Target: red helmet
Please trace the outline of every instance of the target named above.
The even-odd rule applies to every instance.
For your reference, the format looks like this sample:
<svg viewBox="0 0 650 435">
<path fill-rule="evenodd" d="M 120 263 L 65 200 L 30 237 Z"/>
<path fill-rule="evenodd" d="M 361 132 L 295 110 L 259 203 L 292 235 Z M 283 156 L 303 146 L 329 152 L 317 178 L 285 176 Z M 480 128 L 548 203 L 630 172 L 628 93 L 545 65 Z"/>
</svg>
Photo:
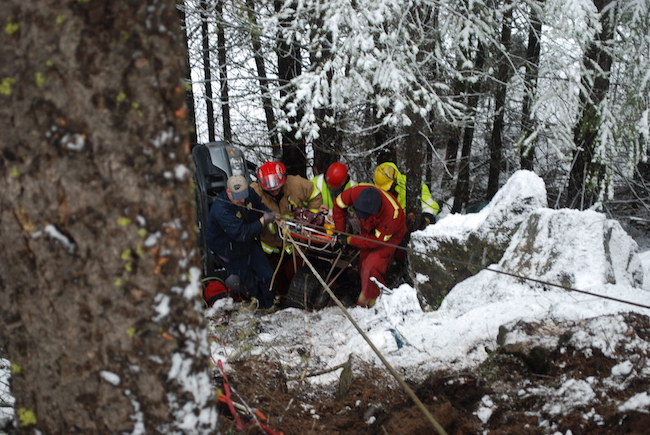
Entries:
<svg viewBox="0 0 650 435">
<path fill-rule="evenodd" d="M 344 164 L 339 162 L 334 162 L 336 163 L 331 164 L 327 170 L 325 176 L 325 180 L 329 187 L 333 189 L 338 189 L 342 187 L 347 183 L 348 179 L 348 172 L 347 168 Z"/>
<path fill-rule="evenodd" d="M 263 190 L 268 191 L 273 191 L 282 187 L 286 180 L 286 169 L 283 163 L 279 162 L 266 162 L 257 170 L 257 178 L 259 183 Z"/>
</svg>

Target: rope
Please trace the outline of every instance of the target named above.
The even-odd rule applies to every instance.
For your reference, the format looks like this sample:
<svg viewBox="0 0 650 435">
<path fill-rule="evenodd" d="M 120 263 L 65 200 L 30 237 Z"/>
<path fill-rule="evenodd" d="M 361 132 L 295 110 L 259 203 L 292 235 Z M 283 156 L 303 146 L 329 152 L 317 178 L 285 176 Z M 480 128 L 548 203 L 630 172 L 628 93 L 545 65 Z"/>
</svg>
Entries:
<svg viewBox="0 0 650 435">
<path fill-rule="evenodd" d="M 617 302 L 650 310 L 650 306 L 634 302 L 595 293 L 546 281 L 541 280 L 494 269 L 484 266 L 464 261 L 425 252 L 421 252 L 408 247 L 396 246 L 389 243 L 341 231 L 337 231 L 338 234 L 368 240 L 380 245 L 392 246 L 408 253 L 424 255 L 444 261 L 471 267 L 477 269 L 479 272 L 484 270 L 499 274 L 505 275 L 519 279 L 561 289 Z M 293 222 L 304 223 L 279 214 L 274 212 L 277 219 Z M 324 227 L 311 224 L 308 224 L 312 227 L 323 230 L 330 230 Z M 265 211 L 250 208 L 255 211 L 263 212 Z M 218 200 L 230 202 L 219 198 L 215 198 Z"/>
<path fill-rule="evenodd" d="M 269 286 L 269 290 L 273 289 L 273 288 L 277 274 L 282 265 L 283 260 L 285 252 L 286 244 L 286 233 L 283 237 L 282 249 L 281 250 L 280 257 L 277 264 L 275 269 Z"/>
<path fill-rule="evenodd" d="M 349 320 L 385 366 L 394 378 L 395 378 L 402 388 L 413 401 L 433 427 L 439 435 L 448 435 L 444 429 L 435 419 L 413 391 L 384 357 L 379 350 L 373 343 L 343 305 L 312 264 L 299 246 L 294 244 L 295 249 L 303 259 L 319 282 L 324 287 L 328 294 Z M 290 241 L 294 239 L 289 235 Z"/>
<path fill-rule="evenodd" d="M 268 435 L 283 435 L 283 433 L 274 431 L 274 430 L 260 421 L 257 417 L 261 417 L 258 413 L 253 410 L 244 402 L 244 407 L 253 419 L 246 424 L 243 423 L 239 414 L 236 410 L 236 405 L 231 396 L 231 388 L 229 384 L 228 378 L 222 363 L 221 359 L 218 360 L 218 365 L 223 377 L 223 383 L 225 392 L 222 398 L 218 398 L 227 405 L 231 414 L 235 419 L 237 431 L 244 431 L 252 426 L 256 426 L 262 430 Z"/>
</svg>

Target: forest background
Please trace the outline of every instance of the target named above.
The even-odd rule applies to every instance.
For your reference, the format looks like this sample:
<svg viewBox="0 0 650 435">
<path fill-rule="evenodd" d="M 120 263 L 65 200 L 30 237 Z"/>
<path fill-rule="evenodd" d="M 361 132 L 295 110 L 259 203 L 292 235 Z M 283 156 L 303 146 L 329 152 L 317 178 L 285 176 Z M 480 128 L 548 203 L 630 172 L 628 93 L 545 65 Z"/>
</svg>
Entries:
<svg viewBox="0 0 650 435">
<path fill-rule="evenodd" d="M 185 2 L 185 17 L 199 141 L 225 140 L 242 147 L 257 160 L 284 160 L 289 172 L 307 176 L 322 172 L 340 156 L 360 181 L 371 181 L 375 165 L 384 161 L 394 161 L 409 177 L 411 190 L 418 192 L 419 178 L 427 183 L 438 200 L 449 203 L 452 212 L 459 212 L 471 203 L 489 200 L 512 173 L 521 168 L 535 171 L 547 183 L 551 206 L 584 209 L 614 201 L 617 187 L 630 189 L 647 202 L 643 180 L 647 180 L 649 67 L 648 1 L 579 0 L 575 1 L 346 1 L 258 2 L 251 0 L 244 2 Z"/>
<path fill-rule="evenodd" d="M 13 393 L 19 426 L 54 433 L 76 430 L 89 433 L 118 432 L 153 425 L 161 431 L 211 432 L 216 424 L 204 319 L 201 311 L 189 153 L 193 143 L 223 139 L 241 147 L 253 162 L 281 159 L 291 173 L 309 176 L 323 171 L 340 156 L 358 181 L 370 181 L 375 164 L 390 159 L 408 176 L 408 210 L 417 210 L 420 180 L 427 182 L 437 198 L 456 214 L 472 203 L 488 200 L 517 168 L 531 169 L 545 180 L 551 207 L 596 208 L 647 225 L 650 58 L 649 1 L 542 1 L 189 1 L 153 0 L 142 2 L 7 0 L 0 11 L 0 123 L 1 185 L 0 206 L 0 346 L 11 363 Z"/>
</svg>

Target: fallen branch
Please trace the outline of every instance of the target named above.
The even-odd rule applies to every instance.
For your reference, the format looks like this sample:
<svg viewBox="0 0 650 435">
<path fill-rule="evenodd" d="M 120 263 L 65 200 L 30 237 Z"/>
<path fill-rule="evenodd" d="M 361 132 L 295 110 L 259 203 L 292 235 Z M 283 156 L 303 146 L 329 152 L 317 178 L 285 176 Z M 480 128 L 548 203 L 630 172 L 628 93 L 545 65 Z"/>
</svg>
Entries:
<svg viewBox="0 0 650 435">
<path fill-rule="evenodd" d="M 308 373 L 304 373 L 299 376 L 287 379 L 287 381 L 293 381 L 302 380 L 307 377 L 314 377 L 333 372 L 344 367 L 346 363 L 344 363 L 332 368 L 325 369 L 307 374 Z"/>
</svg>

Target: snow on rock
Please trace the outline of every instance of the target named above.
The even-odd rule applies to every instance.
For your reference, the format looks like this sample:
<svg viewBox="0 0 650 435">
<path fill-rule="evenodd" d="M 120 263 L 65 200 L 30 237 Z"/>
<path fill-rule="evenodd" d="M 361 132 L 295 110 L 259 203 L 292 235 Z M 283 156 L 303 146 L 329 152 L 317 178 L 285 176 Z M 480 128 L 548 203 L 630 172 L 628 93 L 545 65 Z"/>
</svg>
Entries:
<svg viewBox="0 0 650 435">
<path fill-rule="evenodd" d="M 493 272 L 481 270 L 483 266 L 499 262 L 489 267 L 495 271 L 544 282 L 530 285 L 536 288 L 547 289 L 543 283 L 584 290 L 607 284 L 643 289 L 644 271 L 637 244 L 623 229 L 617 221 L 608 219 L 604 214 L 593 211 L 555 210 L 545 208 L 546 196 L 542 179 L 527 171 L 517 171 L 482 212 L 472 215 L 450 215 L 435 225 L 412 235 L 411 246 L 413 254 L 409 256 L 413 277 L 420 301 L 424 309 L 428 306 L 439 309 L 453 287 L 457 293 L 467 287 L 476 287 L 472 281 L 465 282 L 476 274 L 497 275 Z M 500 276 L 479 280 L 486 285 L 479 290 L 473 288 L 466 291 L 480 291 L 490 295 L 495 301 L 512 297 L 493 284 Z"/>
<path fill-rule="evenodd" d="M 638 254 L 637 243 L 625 232 L 617 221 L 607 219 L 605 215 L 592 211 L 560 210 L 540 209 L 531 214 L 515 234 L 506 252 L 499 263 L 500 270 L 520 276 L 529 277 L 567 287 L 576 287 L 583 289 L 602 284 L 621 284 L 636 287 L 642 287 L 644 272 Z"/>
<path fill-rule="evenodd" d="M 543 180 L 533 172 L 521 170 L 514 173 L 508 181 L 497 193 L 489 204 L 478 213 L 463 215 L 450 215 L 423 230 L 411 234 L 409 261 L 422 308 L 426 309 L 430 307 L 436 309 L 453 286 L 478 272 L 483 265 L 499 261 L 509 244 L 512 236 L 521 224 L 534 211 L 547 205 L 546 189 Z"/>
</svg>

